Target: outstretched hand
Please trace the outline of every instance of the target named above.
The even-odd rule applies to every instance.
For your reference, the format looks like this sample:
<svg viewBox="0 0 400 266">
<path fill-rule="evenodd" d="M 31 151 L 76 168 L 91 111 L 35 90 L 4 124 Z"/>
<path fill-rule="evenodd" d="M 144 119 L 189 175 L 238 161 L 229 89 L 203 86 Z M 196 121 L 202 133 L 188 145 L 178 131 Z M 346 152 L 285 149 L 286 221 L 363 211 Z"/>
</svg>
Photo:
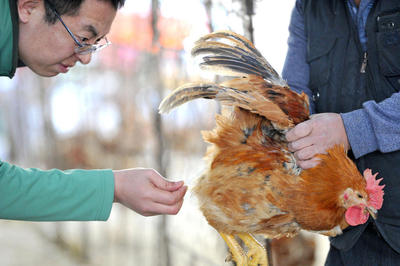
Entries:
<svg viewBox="0 0 400 266">
<path fill-rule="evenodd" d="M 119 170 L 113 171 L 114 175 L 115 185 L 114 202 L 118 202 L 144 216 L 151 216 L 161 214 L 177 214 L 179 211 L 183 203 L 183 198 L 187 190 L 187 186 L 183 186 L 183 181 L 173 182 L 167 180 L 156 171 L 152 169 L 146 169 L 136 168 L 134 169 Z"/>
<path fill-rule="evenodd" d="M 290 151 L 294 152 L 297 163 L 301 168 L 306 169 L 316 166 L 319 162 L 318 158 L 314 157 L 318 154 L 326 153 L 327 149 L 332 147 L 336 144 L 342 144 L 347 151 L 350 147 L 341 116 L 335 113 L 319 113 L 321 114 L 312 115 L 310 119 L 297 125 L 286 134 L 286 138 L 289 143 L 288 147 Z"/>
</svg>

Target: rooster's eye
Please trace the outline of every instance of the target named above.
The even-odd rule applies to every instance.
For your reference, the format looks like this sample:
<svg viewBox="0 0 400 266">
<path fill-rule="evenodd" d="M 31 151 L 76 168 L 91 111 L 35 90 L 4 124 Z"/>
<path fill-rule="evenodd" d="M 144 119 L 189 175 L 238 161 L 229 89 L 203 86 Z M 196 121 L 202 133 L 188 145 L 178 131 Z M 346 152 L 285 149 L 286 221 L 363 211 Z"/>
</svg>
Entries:
<svg viewBox="0 0 400 266">
<path fill-rule="evenodd" d="M 357 193 L 358 198 L 362 199 L 363 197 L 361 194 Z"/>
</svg>

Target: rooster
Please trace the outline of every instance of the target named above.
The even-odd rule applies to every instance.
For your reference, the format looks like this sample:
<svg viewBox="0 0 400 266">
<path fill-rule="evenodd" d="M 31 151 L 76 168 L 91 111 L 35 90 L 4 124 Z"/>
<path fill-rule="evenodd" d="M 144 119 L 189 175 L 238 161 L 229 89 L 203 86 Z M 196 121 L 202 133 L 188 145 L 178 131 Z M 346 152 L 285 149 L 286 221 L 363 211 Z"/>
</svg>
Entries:
<svg viewBox="0 0 400 266">
<path fill-rule="evenodd" d="M 229 247 L 234 261 L 239 265 L 268 265 L 266 252 L 263 246 L 254 238 L 253 234 L 262 234 L 269 238 L 278 238 L 284 236 L 295 236 L 301 229 L 330 236 L 341 234 L 346 227 L 366 223 L 370 214 L 374 219 L 383 202 L 383 186 L 370 169 L 366 169 L 362 176 L 353 162 L 349 159 L 343 146 L 337 145 L 327 150 L 325 154 L 318 155 L 320 162 L 314 168 L 303 170 L 297 166 L 293 155 L 288 149 L 285 133 L 299 123 L 309 119 L 309 102 L 306 94 L 293 92 L 249 40 L 235 33 L 228 31 L 220 31 L 206 35 L 197 41 L 192 51 L 193 56 L 203 55 L 202 68 L 213 70 L 230 78 L 219 84 L 208 82 L 192 83 L 181 86 L 163 100 L 159 107 L 160 113 L 166 113 L 175 107 L 198 98 L 214 99 L 220 102 L 224 108 L 222 114 L 216 116 L 216 129 L 202 133 L 204 140 L 210 144 L 205 157 L 208 163 L 207 168 L 196 184 L 194 192 L 199 200 L 200 208 L 209 224 L 218 231 Z M 240 238 L 248 249 L 247 254 L 238 243 L 236 237 Z"/>
</svg>

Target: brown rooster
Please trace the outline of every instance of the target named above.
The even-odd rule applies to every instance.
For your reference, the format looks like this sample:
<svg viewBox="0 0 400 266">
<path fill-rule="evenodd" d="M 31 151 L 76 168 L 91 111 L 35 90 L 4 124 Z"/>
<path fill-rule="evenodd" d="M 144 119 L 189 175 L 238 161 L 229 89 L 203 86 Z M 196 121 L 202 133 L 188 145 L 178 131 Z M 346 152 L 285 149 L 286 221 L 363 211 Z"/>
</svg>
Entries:
<svg viewBox="0 0 400 266">
<path fill-rule="evenodd" d="M 228 245 L 237 265 L 267 265 L 266 251 L 254 238 L 251 234 L 262 234 L 270 238 L 295 235 L 302 229 L 331 236 L 341 234 L 344 228 L 364 223 L 368 220 L 369 213 L 375 218 L 376 211 L 381 208 L 383 200 L 383 187 L 368 168 L 362 177 L 355 165 L 348 157 L 343 147 L 338 145 L 328 150 L 326 154 L 319 155 L 320 163 L 312 169 L 304 170 L 298 167 L 292 153 L 288 150 L 285 133 L 297 124 L 309 118 L 309 103 L 306 95 L 294 92 L 247 39 L 233 32 L 221 31 L 206 35 L 198 41 L 192 51 L 193 56 L 204 55 L 201 66 L 234 77 L 220 84 L 210 83 L 187 84 L 175 90 L 160 104 L 160 112 L 164 113 L 179 105 L 197 98 L 215 99 L 221 102 L 224 108 L 222 115 L 216 115 L 216 127 L 213 131 L 203 132 L 204 140 L 210 143 L 206 156 L 208 167 L 199 180 L 194 190 L 199 200 L 201 209 L 208 222 L 219 232 Z M 241 238 L 248 249 L 247 255 L 237 242 L 235 236 Z"/>
</svg>

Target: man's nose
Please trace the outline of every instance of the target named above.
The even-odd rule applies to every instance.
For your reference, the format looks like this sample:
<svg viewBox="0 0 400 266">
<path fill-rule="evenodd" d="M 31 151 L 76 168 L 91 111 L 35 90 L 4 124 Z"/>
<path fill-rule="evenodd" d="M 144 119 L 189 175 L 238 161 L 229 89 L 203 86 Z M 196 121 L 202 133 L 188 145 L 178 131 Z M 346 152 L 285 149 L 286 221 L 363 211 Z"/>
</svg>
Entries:
<svg viewBox="0 0 400 266">
<path fill-rule="evenodd" d="M 82 64 L 88 64 L 91 60 L 91 55 L 93 54 L 89 53 L 87 54 L 76 54 L 77 57 Z"/>
</svg>

